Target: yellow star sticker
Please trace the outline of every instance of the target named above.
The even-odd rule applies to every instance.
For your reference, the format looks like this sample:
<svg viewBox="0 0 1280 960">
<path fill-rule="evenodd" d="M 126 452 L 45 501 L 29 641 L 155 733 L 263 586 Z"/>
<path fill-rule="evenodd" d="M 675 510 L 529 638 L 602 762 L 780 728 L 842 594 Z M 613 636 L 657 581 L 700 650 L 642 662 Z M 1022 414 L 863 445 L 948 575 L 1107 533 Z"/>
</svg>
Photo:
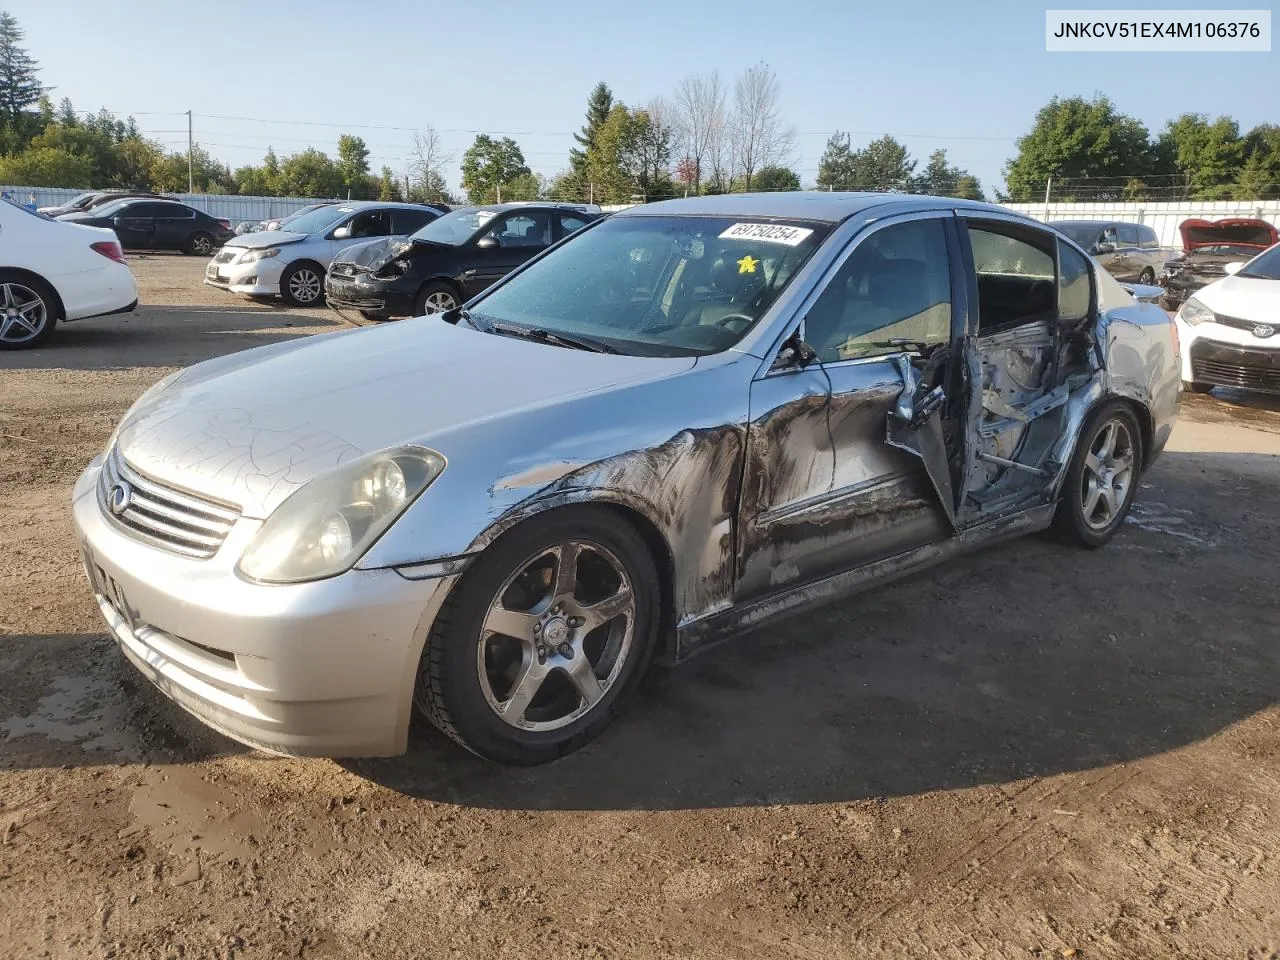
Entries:
<svg viewBox="0 0 1280 960">
<path fill-rule="evenodd" d="M 749 254 L 737 261 L 740 274 L 753 273 L 756 271 L 756 267 L 759 262 Z"/>
</svg>

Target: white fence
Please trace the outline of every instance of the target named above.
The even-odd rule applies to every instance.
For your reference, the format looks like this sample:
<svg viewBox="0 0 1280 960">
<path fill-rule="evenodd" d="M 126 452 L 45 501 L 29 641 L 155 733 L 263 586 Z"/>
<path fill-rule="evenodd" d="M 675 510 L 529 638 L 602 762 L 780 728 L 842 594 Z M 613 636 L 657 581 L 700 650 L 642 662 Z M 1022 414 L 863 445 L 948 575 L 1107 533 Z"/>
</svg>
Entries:
<svg viewBox="0 0 1280 960">
<path fill-rule="evenodd" d="M 181 193 L 168 195 L 220 219 L 226 219 L 234 223 L 246 220 L 264 220 L 283 216 L 316 201 L 306 198 L 293 198 Z M 30 196 L 34 194 L 36 206 L 40 207 L 60 205 L 85 192 L 81 189 L 13 186 L 2 186 L 0 188 L 10 192 L 17 203 L 28 204 Z"/>
<path fill-rule="evenodd" d="M 1069 220 L 1111 220 L 1144 224 L 1153 228 L 1163 246 L 1181 249 L 1182 243 L 1177 226 L 1187 219 L 1198 218 L 1213 220 L 1231 217 L 1258 218 L 1280 227 L 1280 200 L 1260 201 L 1189 202 L 1143 202 L 1121 203 L 1110 202 L 1004 204 L 1009 208 L 1042 221 Z"/>
</svg>

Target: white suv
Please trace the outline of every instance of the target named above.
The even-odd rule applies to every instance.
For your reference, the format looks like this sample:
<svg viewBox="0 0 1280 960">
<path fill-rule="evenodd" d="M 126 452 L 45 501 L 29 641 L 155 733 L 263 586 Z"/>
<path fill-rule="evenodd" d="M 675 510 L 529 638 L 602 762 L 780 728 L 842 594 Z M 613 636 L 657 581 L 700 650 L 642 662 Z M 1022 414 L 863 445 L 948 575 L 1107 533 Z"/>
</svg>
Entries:
<svg viewBox="0 0 1280 960">
<path fill-rule="evenodd" d="M 6 199 L 0 202 L 0 350 L 36 347 L 51 335 L 57 323 L 131 311 L 137 306 L 137 288 L 115 233 L 109 229 L 51 220 Z"/>
<path fill-rule="evenodd" d="M 248 233 L 235 237 L 217 251 L 206 268 L 205 283 L 247 296 L 279 296 L 294 306 L 315 306 L 323 299 L 325 273 L 336 254 L 347 246 L 381 237 L 410 234 L 445 212 L 434 207 L 416 204 L 365 201 L 322 206 L 287 223 L 288 230 Z"/>
</svg>

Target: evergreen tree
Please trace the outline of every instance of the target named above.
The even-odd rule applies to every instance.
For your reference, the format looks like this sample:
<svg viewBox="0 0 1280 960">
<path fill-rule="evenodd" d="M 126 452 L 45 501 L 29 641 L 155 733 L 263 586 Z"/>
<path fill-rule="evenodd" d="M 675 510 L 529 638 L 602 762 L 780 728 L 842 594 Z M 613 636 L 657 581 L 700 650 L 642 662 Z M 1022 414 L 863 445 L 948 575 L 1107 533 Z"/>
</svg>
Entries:
<svg viewBox="0 0 1280 960">
<path fill-rule="evenodd" d="M 37 131 L 29 130 L 27 110 L 39 103 L 44 93 L 44 88 L 37 78 L 38 65 L 19 44 L 24 35 L 15 18 L 6 11 L 0 11 L 0 128 L 4 133 L 4 145 L 6 153 L 26 146 L 27 136 Z"/>
<path fill-rule="evenodd" d="M 574 138 L 581 148 L 570 150 L 570 164 L 573 171 L 580 174 L 584 172 L 588 161 L 588 156 L 595 144 L 598 132 L 608 119 L 614 103 L 612 92 L 603 81 L 596 85 L 588 99 L 587 121 L 580 133 L 574 134 Z"/>
</svg>

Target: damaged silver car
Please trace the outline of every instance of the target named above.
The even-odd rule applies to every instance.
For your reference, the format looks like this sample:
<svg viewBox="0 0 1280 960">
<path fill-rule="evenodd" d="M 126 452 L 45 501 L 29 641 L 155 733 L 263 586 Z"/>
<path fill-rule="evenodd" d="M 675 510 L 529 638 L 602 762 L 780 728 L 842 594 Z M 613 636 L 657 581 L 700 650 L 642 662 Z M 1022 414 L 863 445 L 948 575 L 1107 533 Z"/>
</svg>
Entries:
<svg viewBox="0 0 1280 960">
<path fill-rule="evenodd" d="M 482 756 L 514 765 L 544 762 L 580 747 L 608 725 L 654 657 L 669 663 L 776 616 L 841 597 L 989 543 L 1052 527 L 1068 542 L 1096 548 L 1114 536 L 1173 425 L 1180 379 L 1174 327 L 1163 310 L 1136 301 L 1074 243 L 1045 226 L 990 205 L 924 197 L 795 193 L 678 200 L 633 208 L 581 229 L 456 310 L 403 323 L 295 340 L 201 363 L 163 381 L 140 399 L 75 487 L 74 510 L 93 594 L 125 656 L 175 701 L 219 731 L 267 751 L 341 756 L 394 754 L 405 750 L 414 706 L 452 738 Z"/>
</svg>

